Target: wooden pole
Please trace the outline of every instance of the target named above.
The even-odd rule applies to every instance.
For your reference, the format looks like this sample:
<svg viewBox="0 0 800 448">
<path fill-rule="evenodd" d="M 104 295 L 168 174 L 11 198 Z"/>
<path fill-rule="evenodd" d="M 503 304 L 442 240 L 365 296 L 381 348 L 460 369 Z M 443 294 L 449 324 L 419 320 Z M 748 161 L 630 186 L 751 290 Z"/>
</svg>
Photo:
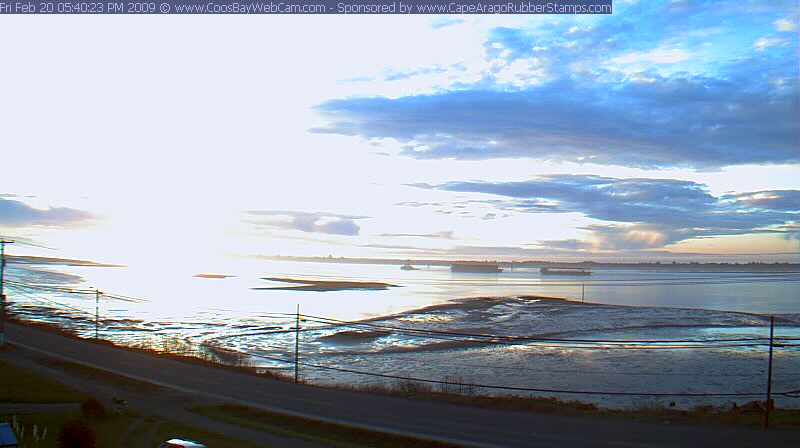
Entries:
<svg viewBox="0 0 800 448">
<path fill-rule="evenodd" d="M 100 295 L 101 293 L 99 289 L 96 289 L 96 295 L 95 293 L 96 303 L 95 324 L 95 339 L 99 339 L 99 301 Z"/>
<path fill-rule="evenodd" d="M 13 244 L 14 241 L 0 240 L 0 347 L 3 347 L 5 343 L 5 329 L 6 307 L 6 297 L 4 288 L 6 260 L 5 255 L 5 244 Z"/>
<path fill-rule="evenodd" d="M 299 382 L 299 340 L 300 318 L 300 309 L 299 304 L 297 306 L 295 336 L 296 334 L 295 343 L 295 363 L 294 382 L 297 383 Z"/>
<path fill-rule="evenodd" d="M 770 409 L 772 401 L 771 397 L 773 352 L 774 324 L 774 316 L 770 316 L 770 328 L 769 351 L 768 371 L 767 386 L 767 398 L 765 408 L 764 429 L 768 429 L 769 425 L 769 417 Z"/>
</svg>

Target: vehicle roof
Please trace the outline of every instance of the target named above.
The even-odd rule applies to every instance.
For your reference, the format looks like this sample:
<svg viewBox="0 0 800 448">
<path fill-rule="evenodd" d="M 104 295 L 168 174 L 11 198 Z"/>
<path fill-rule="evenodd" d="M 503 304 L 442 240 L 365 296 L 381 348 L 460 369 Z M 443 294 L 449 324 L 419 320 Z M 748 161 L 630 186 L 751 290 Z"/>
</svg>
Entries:
<svg viewBox="0 0 800 448">
<path fill-rule="evenodd" d="M 206 445 L 201 444 L 197 442 L 189 440 L 173 438 L 163 443 L 169 446 L 172 446 L 186 448 L 207 448 Z"/>
</svg>

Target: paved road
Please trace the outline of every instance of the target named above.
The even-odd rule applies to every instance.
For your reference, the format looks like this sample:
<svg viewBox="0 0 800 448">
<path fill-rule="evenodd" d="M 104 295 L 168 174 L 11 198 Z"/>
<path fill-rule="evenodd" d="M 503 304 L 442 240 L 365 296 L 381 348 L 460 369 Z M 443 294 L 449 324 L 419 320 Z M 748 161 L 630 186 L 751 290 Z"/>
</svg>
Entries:
<svg viewBox="0 0 800 448">
<path fill-rule="evenodd" d="M 759 446 L 782 447 L 800 447 L 800 430 L 763 430 L 739 428 L 711 428 L 635 422 L 600 418 L 576 417 L 484 409 L 313 387 L 186 363 L 147 354 L 129 351 L 73 339 L 31 327 L 6 323 L 7 340 L 18 345 L 176 389 L 273 411 L 358 427 L 455 443 L 467 446 L 494 447 L 683 447 L 694 446 L 730 448 Z"/>
</svg>

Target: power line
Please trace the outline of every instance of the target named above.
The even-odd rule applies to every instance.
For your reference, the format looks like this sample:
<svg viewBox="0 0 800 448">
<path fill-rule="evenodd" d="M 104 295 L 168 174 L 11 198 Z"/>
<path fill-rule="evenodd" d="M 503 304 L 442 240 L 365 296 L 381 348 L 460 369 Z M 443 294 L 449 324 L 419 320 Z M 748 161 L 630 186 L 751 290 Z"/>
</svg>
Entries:
<svg viewBox="0 0 800 448">
<path fill-rule="evenodd" d="M 347 321 L 312 315 L 302 315 L 303 320 L 330 326 L 358 328 L 365 327 L 387 330 L 407 335 L 466 343 L 503 344 L 542 346 L 548 343 L 573 344 L 568 347 L 550 344 L 549 347 L 558 348 L 583 348 L 582 345 L 591 344 L 591 348 L 605 349 L 610 348 L 651 348 L 655 349 L 720 348 L 746 347 L 766 344 L 766 338 L 691 339 L 665 340 L 616 340 L 556 338 L 537 336 L 502 335 L 458 332 L 439 330 L 380 325 L 366 322 Z M 94 294 L 94 290 L 81 290 L 67 287 L 32 285 L 16 282 L 9 282 L 22 287 L 36 289 L 45 289 L 76 294 Z M 140 302 L 144 299 L 118 294 L 103 294 L 109 298 L 123 301 Z M 284 333 L 293 330 L 276 330 L 272 332 L 261 332 L 257 334 Z M 272 315 L 288 318 L 292 315 L 288 313 L 276 313 Z M 312 327 L 300 331 L 317 331 L 320 327 Z M 785 338 L 781 340 L 794 340 Z"/>
<path fill-rule="evenodd" d="M 719 342 L 755 342 L 769 339 L 767 337 L 714 339 L 689 339 L 655 340 L 651 339 L 641 340 L 615 340 L 554 338 L 542 336 L 508 335 L 469 333 L 446 331 L 442 330 L 381 325 L 363 321 L 348 321 L 320 316 L 301 314 L 301 318 L 310 321 L 335 326 L 349 326 L 358 327 L 362 326 L 399 331 L 426 333 L 480 338 L 564 342 L 601 343 L 618 343 L 622 344 L 643 343 L 696 343 Z M 95 289 L 80 289 L 51 285 L 36 285 L 7 280 L 8 283 L 27 288 L 51 290 L 79 294 L 94 294 Z M 142 301 L 147 301 L 146 299 L 120 294 L 104 292 L 104 296 L 123 300 Z M 294 318 L 297 313 L 262 313 L 263 317 L 286 318 Z M 214 309 L 220 311 L 234 311 L 226 309 Z M 308 330 L 312 330 L 319 327 L 313 327 Z"/>
<path fill-rule="evenodd" d="M 255 353 L 251 353 L 225 348 L 218 349 L 283 363 L 320 369 L 382 378 L 466 387 L 530 392 L 562 394 L 618 396 L 652 396 L 675 397 L 744 397 L 759 396 L 759 393 L 707 393 L 635 392 L 577 390 L 536 388 L 494 385 L 445 381 L 364 371 L 286 359 Z M 489 338 L 488 343 L 494 343 L 493 339 L 502 339 L 509 338 L 516 342 L 517 337 L 449 332 L 437 330 L 382 326 L 360 322 L 351 322 L 313 316 L 304 315 L 307 320 L 337 327 L 351 327 L 368 326 L 408 332 L 417 335 L 426 333 L 430 336 L 452 340 L 449 336 Z M 651 340 L 641 341 L 622 341 L 582 340 L 528 337 L 522 339 L 534 339 L 545 342 L 563 342 L 602 343 L 630 344 L 634 342 L 643 343 L 672 343 L 686 341 L 697 343 L 736 341 L 757 341 L 763 338 L 746 338 L 710 340 L 684 340 L 662 341 Z M 21 284 L 25 286 L 10 286 L 16 292 L 26 296 L 75 310 L 83 314 L 88 314 L 86 311 L 61 303 L 25 292 L 23 288 L 37 288 L 32 286 Z M 763 344 L 731 344 L 711 346 L 715 347 L 759 345 Z M 775 393 L 775 395 L 793 396 L 797 391 Z M 687 348 L 702 348 L 702 344 L 684 347 Z M 275 313 L 287 317 L 290 313 Z"/>
<path fill-rule="evenodd" d="M 60 306 L 66 308 L 70 309 L 79 313 L 88 315 L 92 313 L 85 310 L 78 308 L 59 302 L 39 296 L 23 290 L 15 286 L 9 286 L 15 293 L 19 294 L 40 302 L 44 302 Z"/>
<path fill-rule="evenodd" d="M 61 286 L 51 285 L 42 285 L 19 282 L 11 280 L 7 280 L 7 283 L 13 285 L 20 287 L 39 290 L 50 291 L 62 292 L 74 294 L 82 294 L 82 295 L 95 293 L 93 289 L 79 289 Z"/>
<path fill-rule="evenodd" d="M 339 324 L 346 327 L 367 327 L 405 332 L 442 335 L 502 340 L 540 342 L 551 342 L 584 343 L 594 344 L 598 343 L 615 344 L 696 343 L 723 342 L 751 342 L 764 341 L 768 339 L 763 337 L 755 338 L 704 339 L 706 340 L 694 339 L 659 340 L 614 340 L 554 338 L 538 336 L 517 336 L 455 332 L 450 331 L 379 325 L 366 322 L 350 321 L 345 321 L 317 316 L 303 315 L 307 320 L 331 324 Z"/>
<path fill-rule="evenodd" d="M 65 293 L 81 295 L 91 295 L 95 294 L 95 289 L 80 289 L 61 286 L 49 285 L 38 285 L 19 282 L 9 280 L 8 283 L 21 287 L 26 288 L 40 290 L 61 292 Z M 144 299 L 120 294 L 106 293 L 104 291 L 103 296 L 117 300 L 129 302 L 141 303 L 148 302 L 148 300 Z"/>
<path fill-rule="evenodd" d="M 570 390 L 558 389 L 535 388 L 453 382 L 387 374 L 348 369 L 305 362 L 300 362 L 299 365 L 327 370 L 392 379 L 467 387 L 544 393 L 565 394 L 590 395 L 621 396 L 653 396 L 676 397 L 745 397 L 760 396 L 760 393 L 684 393 L 660 392 L 635 392 L 601 391 Z M 241 354 L 294 365 L 294 361 L 265 355 L 235 351 Z M 799 391 L 787 391 L 773 394 L 789 396 Z"/>
<path fill-rule="evenodd" d="M 595 370 L 591 371 L 581 370 L 551 369 L 539 369 L 516 366 L 498 365 L 494 366 L 490 365 L 482 365 L 467 363 L 459 363 L 458 366 L 477 368 L 494 368 L 506 370 L 520 370 L 529 372 L 562 374 L 563 373 L 583 375 L 614 375 L 637 376 L 678 376 L 682 377 L 703 376 L 703 374 L 696 373 L 674 372 L 652 372 L 630 371 Z M 754 373 L 708 373 L 708 376 L 719 377 L 760 377 L 764 375 L 764 371 Z M 783 373 L 779 374 L 773 373 L 773 376 L 797 376 L 796 374 L 788 373 Z"/>
<path fill-rule="evenodd" d="M 723 348 L 754 347 L 767 345 L 767 342 L 711 344 L 717 341 L 698 341 L 692 344 L 672 344 L 668 341 L 655 342 L 646 344 L 633 342 L 629 343 L 620 341 L 608 342 L 598 340 L 592 343 L 579 341 L 561 340 L 557 342 L 541 341 L 512 341 L 500 339 L 461 339 L 456 337 L 405 331 L 401 330 L 394 333 L 405 335 L 473 345 L 506 345 L 551 348 L 560 348 L 590 350 L 625 349 L 647 350 L 664 349 L 714 349 Z"/>
<path fill-rule="evenodd" d="M 665 340 L 614 340 L 557 338 L 537 336 L 502 335 L 458 332 L 439 330 L 380 325 L 361 321 L 347 321 L 312 315 L 302 315 L 303 320 L 322 324 L 328 326 L 357 328 L 366 327 L 392 331 L 399 334 L 472 344 L 498 344 L 525 345 L 537 347 L 559 348 L 606 349 L 614 348 L 637 349 L 670 349 L 733 348 L 766 345 L 766 338 L 689 339 Z M 74 294 L 95 294 L 94 290 L 86 290 L 48 285 L 32 285 L 10 281 L 9 283 L 25 288 L 36 289 L 46 289 Z M 139 302 L 145 299 L 117 294 L 103 293 L 110 298 L 118 300 Z M 236 336 L 285 333 L 298 330 L 287 329 L 246 334 L 239 334 Z M 267 313 L 284 318 L 293 316 L 289 313 Z M 318 331 L 325 328 L 311 327 L 299 331 Z M 782 338 L 783 341 L 800 339 Z"/>
<path fill-rule="evenodd" d="M 27 241 L 23 241 L 16 238 L 15 243 L 16 243 L 28 246 L 46 249 L 49 250 L 57 251 L 58 249 L 51 247 L 38 244 Z"/>
</svg>

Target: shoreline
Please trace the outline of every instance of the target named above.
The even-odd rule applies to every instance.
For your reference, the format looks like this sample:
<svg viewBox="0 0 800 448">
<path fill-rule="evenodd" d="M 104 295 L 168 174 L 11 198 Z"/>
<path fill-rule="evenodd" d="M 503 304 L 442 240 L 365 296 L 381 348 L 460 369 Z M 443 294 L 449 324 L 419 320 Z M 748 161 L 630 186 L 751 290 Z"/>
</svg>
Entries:
<svg viewBox="0 0 800 448">
<path fill-rule="evenodd" d="M 372 386 L 353 387 L 346 385 L 309 385 L 315 389 L 348 391 L 423 401 L 440 402 L 462 406 L 503 410 L 537 414 L 543 413 L 588 418 L 596 417 L 643 422 L 674 423 L 681 425 L 709 427 L 734 427 L 741 426 L 760 427 L 764 410 L 764 402 L 756 400 L 737 406 L 721 406 L 701 405 L 688 410 L 657 406 L 651 403 L 632 409 L 612 409 L 577 400 L 566 400 L 553 397 L 532 396 L 528 397 L 514 396 L 485 396 L 463 388 L 459 393 L 459 383 L 453 383 L 455 387 L 447 390 L 437 391 L 431 387 L 413 386 L 408 383 L 398 383 L 393 386 L 376 387 Z M 252 368 L 228 366 L 192 357 L 178 356 L 123 346 L 107 341 L 95 341 L 78 337 L 72 334 L 65 334 L 53 328 L 24 322 L 14 322 L 23 326 L 29 326 L 85 343 L 103 346 L 116 350 L 141 354 L 174 360 L 180 362 L 258 376 L 265 376 Z M 800 421 L 800 408 L 776 408 L 772 409 L 773 419 L 778 418 L 783 428 L 796 428 Z M 120 380 L 139 387 L 138 382 L 143 380 L 123 374 Z M 267 377 L 291 383 L 291 377 L 267 375 Z M 150 383 L 144 380 L 147 387 L 172 387 L 159 383 Z M 7 350 L 15 350 L 15 343 L 9 341 Z M 108 375 L 121 375 L 111 370 Z"/>
<path fill-rule="evenodd" d="M 536 309 L 552 310 L 557 318 L 551 322 L 554 329 L 538 328 L 536 337 L 594 339 L 619 338 L 640 339 L 689 337 L 699 330 L 709 328 L 736 333 L 743 324 L 754 325 L 750 318 L 759 318 L 759 329 L 764 329 L 764 316 L 744 313 L 703 312 L 711 319 L 730 319 L 709 327 L 710 323 L 679 322 L 679 316 L 699 317 L 698 310 L 584 303 L 569 299 L 528 295 L 516 297 L 471 297 L 386 316 L 303 329 L 303 362 L 374 372 L 373 364 L 382 366 L 379 373 L 437 380 L 453 375 L 449 364 L 473 363 L 477 368 L 469 368 L 469 378 L 461 378 L 458 382 L 511 386 L 531 384 L 544 388 L 582 390 L 631 390 L 643 392 L 678 392 L 686 390 L 721 391 L 712 384 L 715 370 L 740 373 L 755 369 L 753 353 L 746 351 L 739 353 L 722 348 L 719 352 L 692 353 L 690 358 L 668 351 L 638 354 L 634 352 L 615 353 L 600 343 L 601 351 L 590 351 L 578 357 L 569 354 L 575 349 L 552 342 L 540 346 L 523 344 L 506 346 L 491 340 L 442 340 L 420 338 L 411 341 L 412 345 L 397 339 L 404 332 L 388 328 L 405 326 L 409 323 L 427 323 L 421 327 L 456 331 L 462 337 L 490 331 L 469 322 L 470 313 L 492 320 L 485 313 L 492 309 L 496 316 L 503 316 L 510 306 L 534 306 L 530 315 L 537 315 Z M 295 332 L 278 326 L 250 334 L 237 332 L 203 340 L 196 340 L 176 334 L 172 336 L 155 333 L 145 339 L 135 339 L 132 347 L 124 342 L 98 341 L 128 349 L 201 359 L 205 362 L 224 363 L 285 377 L 292 365 L 267 361 L 272 357 L 284 358 L 291 353 Z M 344 382 L 357 381 L 373 387 L 392 382 L 374 380 L 363 375 L 342 373 L 332 374 L 312 368 L 304 368 L 304 376 L 315 384 L 337 387 Z M 655 381 L 644 381 L 640 371 L 629 379 L 588 375 L 598 369 L 625 370 L 641 362 L 651 363 L 647 370 L 664 373 L 648 373 Z M 645 400 L 613 400 L 602 398 L 588 401 L 609 408 L 629 408 L 640 406 Z M 652 311 L 670 321 L 659 324 L 635 325 L 639 317 L 630 313 L 650 315 Z M 697 371 L 699 384 L 684 383 L 673 373 L 675 369 Z M 751 391 L 753 386 L 728 380 L 723 391 Z M 252 350 L 270 342 L 285 347 L 279 352 Z M 593 315 L 593 326 L 570 328 L 568 322 L 580 322 Z M 796 353 L 789 352 L 779 368 L 797 364 Z M 488 373 L 493 367 L 502 368 L 504 373 L 499 383 Z M 502 326 L 516 323 L 505 318 L 495 330 L 502 334 L 512 334 Z M 78 333 L 65 328 L 55 329 L 76 338 Z M 703 400 L 685 400 L 681 406 L 690 407 Z M 88 323 L 79 331 L 87 336 L 92 331 Z M 795 318 L 790 325 L 796 334 L 800 325 Z M 540 373 L 549 369 L 553 372 L 570 372 L 570 375 Z M 777 383 L 775 390 L 786 390 L 786 384 Z M 705 400 L 720 406 L 726 400 Z M 228 337 L 237 337 L 240 341 L 224 342 Z M 465 320 L 450 321 L 454 316 L 462 316 Z M 491 396 L 500 397 L 504 393 L 492 392 Z M 56 324 L 43 324 L 52 330 Z"/>
</svg>

